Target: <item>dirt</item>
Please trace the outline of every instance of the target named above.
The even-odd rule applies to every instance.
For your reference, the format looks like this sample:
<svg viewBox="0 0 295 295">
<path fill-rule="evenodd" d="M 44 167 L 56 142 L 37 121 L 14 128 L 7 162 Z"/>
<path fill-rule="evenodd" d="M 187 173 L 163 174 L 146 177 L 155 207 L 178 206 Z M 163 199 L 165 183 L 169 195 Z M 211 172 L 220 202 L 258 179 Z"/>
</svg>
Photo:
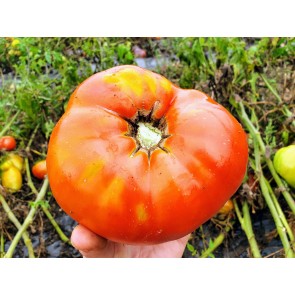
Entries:
<svg viewBox="0 0 295 295">
<path fill-rule="evenodd" d="M 59 258 L 81 258 L 80 253 L 70 245 L 62 241 L 50 222 L 40 208 L 28 230 L 33 246 L 36 257 Z M 269 212 L 266 208 L 252 215 L 253 227 L 257 241 L 260 247 L 262 256 L 277 257 L 283 257 L 282 245 L 279 238 L 276 233 L 275 226 Z M 250 257 L 248 241 L 237 220 L 231 230 L 227 233 L 223 242 L 213 253 L 214 257 L 223 258 L 241 258 Z M 223 230 L 215 223 L 210 220 L 202 226 L 202 231 L 199 229 L 192 233 L 189 243 L 193 245 L 199 254 L 204 248 L 208 247 L 209 238 L 213 239 Z M 55 201 L 52 196 L 49 203 L 50 205 L 50 211 L 65 234 L 70 237 L 72 231 L 77 223 L 70 217 L 63 212 Z M 1 210 L 0 217 L 4 223 L 2 229 L 8 237 L 13 238 L 16 233 L 15 228 L 7 219 Z M 16 248 L 14 255 L 17 258 L 28 257 L 28 251 L 22 240 L 21 240 Z M 14 212 L 21 221 L 27 211 L 24 206 L 20 206 L 18 201 L 18 205 L 14 208 Z M 186 248 L 182 258 L 191 258 L 199 256 L 194 255 Z M 11 241 L 7 240 L 5 243 L 5 251 L 7 251 Z"/>
</svg>

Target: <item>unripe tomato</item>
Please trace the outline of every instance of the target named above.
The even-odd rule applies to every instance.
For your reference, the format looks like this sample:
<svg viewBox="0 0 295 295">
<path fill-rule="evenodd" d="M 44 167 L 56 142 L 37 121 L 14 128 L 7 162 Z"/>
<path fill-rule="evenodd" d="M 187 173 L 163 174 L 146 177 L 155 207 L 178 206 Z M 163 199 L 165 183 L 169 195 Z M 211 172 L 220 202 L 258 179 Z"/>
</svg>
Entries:
<svg viewBox="0 0 295 295">
<path fill-rule="evenodd" d="M 14 137 L 10 136 L 4 136 L 0 138 L 0 150 L 5 150 L 9 151 L 15 149 L 16 145 L 16 141 L 15 141 Z"/>
<path fill-rule="evenodd" d="M 7 189 L 13 191 L 11 192 L 15 192 L 21 189 L 22 183 L 22 178 L 21 171 L 14 166 L 12 166 L 6 170 L 2 171 L 1 180 L 3 188 L 4 187 Z"/>
<path fill-rule="evenodd" d="M 2 170 L 6 170 L 10 168 L 12 166 L 16 167 L 18 170 L 22 171 L 23 167 L 23 158 L 17 154 L 11 153 L 9 153 L 6 157 L 3 163 L 0 165 L 0 169 Z"/>
<path fill-rule="evenodd" d="M 42 160 L 38 162 L 33 165 L 32 169 L 32 173 L 36 178 L 40 179 L 44 179 L 44 178 L 47 174 L 46 160 Z"/>
<path fill-rule="evenodd" d="M 130 244 L 154 244 L 177 239 L 191 232 L 213 216 L 235 192 L 241 184 L 246 171 L 248 156 L 247 137 L 238 121 L 224 108 L 201 91 L 180 89 L 162 76 L 147 70 L 134 66 L 119 66 L 93 75 L 81 84 L 72 95 L 65 113 L 54 128 L 49 143 L 47 158 L 48 177 L 53 194 L 60 206 L 74 219 L 97 234 L 113 241 Z"/>
<path fill-rule="evenodd" d="M 286 180 L 287 183 L 294 188 L 295 188 L 295 145 L 289 145 L 291 146 L 284 147 L 278 150 L 275 155 L 274 160 L 274 166 L 279 175 Z"/>
</svg>

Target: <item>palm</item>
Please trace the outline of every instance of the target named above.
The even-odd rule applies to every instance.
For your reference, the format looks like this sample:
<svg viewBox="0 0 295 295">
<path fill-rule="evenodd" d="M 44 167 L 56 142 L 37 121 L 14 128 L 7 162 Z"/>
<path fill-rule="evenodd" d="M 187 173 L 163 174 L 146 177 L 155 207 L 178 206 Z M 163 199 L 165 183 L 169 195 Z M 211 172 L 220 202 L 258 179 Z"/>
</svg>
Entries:
<svg viewBox="0 0 295 295">
<path fill-rule="evenodd" d="M 181 257 L 182 255 L 189 237 L 188 235 L 178 240 L 168 242 L 156 245 L 144 246 L 138 246 L 121 244 L 106 240 L 96 235 L 84 227 L 80 225 L 73 230 L 72 236 L 72 242 L 75 247 L 79 250 L 84 257 L 102 257 L 109 258 L 113 257 L 144 258 L 150 258 Z"/>
</svg>

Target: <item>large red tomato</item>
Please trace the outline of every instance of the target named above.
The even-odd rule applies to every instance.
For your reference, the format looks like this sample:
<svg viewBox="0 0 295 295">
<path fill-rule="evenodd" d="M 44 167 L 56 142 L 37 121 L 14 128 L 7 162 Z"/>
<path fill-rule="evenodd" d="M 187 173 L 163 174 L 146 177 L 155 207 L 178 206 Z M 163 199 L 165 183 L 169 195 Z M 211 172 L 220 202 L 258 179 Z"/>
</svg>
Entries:
<svg viewBox="0 0 295 295">
<path fill-rule="evenodd" d="M 228 111 L 205 94 L 195 90 L 186 90 L 178 88 L 162 76 L 135 66 L 119 66 L 93 75 L 81 84 L 72 95 L 66 111 L 54 129 L 50 140 L 47 159 L 48 176 L 53 194 L 59 204 L 71 217 L 97 234 L 114 241 L 132 244 L 152 244 L 177 239 L 191 232 L 214 215 L 235 192 L 240 185 L 246 170 L 248 155 L 246 136 L 240 124 Z"/>
</svg>

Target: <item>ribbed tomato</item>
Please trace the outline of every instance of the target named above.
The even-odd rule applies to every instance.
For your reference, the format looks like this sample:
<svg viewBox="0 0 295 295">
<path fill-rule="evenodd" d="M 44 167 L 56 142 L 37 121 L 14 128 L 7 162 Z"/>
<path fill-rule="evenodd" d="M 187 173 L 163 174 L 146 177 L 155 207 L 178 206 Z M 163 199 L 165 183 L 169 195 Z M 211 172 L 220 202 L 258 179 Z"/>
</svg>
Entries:
<svg viewBox="0 0 295 295">
<path fill-rule="evenodd" d="M 81 84 L 72 94 L 66 111 L 54 129 L 50 139 L 47 158 L 48 177 L 53 194 L 59 204 L 71 217 L 97 234 L 114 241 L 131 244 L 152 244 L 177 239 L 191 232 L 214 215 L 235 192 L 241 184 L 246 170 L 248 155 L 246 135 L 238 121 L 223 107 L 200 91 L 180 89 L 163 77 L 150 71 L 134 66 L 119 66 L 93 75 Z"/>
</svg>

